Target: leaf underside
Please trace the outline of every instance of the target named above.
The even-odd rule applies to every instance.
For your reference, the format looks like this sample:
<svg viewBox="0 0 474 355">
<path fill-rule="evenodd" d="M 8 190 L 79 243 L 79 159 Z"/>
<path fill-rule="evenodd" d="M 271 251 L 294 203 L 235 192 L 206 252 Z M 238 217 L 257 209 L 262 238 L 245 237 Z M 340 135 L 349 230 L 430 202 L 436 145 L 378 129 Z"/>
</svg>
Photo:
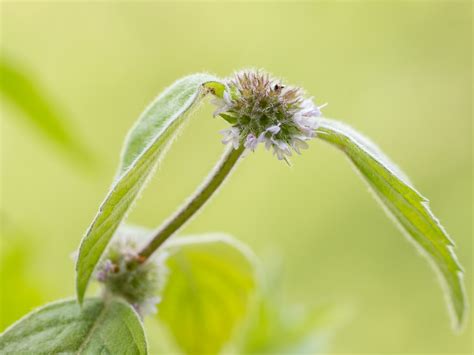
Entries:
<svg viewBox="0 0 474 355">
<path fill-rule="evenodd" d="M 365 179 L 386 211 L 396 220 L 409 239 L 413 241 L 420 251 L 427 256 L 441 276 L 442 283 L 448 295 L 449 303 L 454 322 L 455 328 L 459 328 L 463 323 L 466 314 L 467 304 L 463 281 L 463 274 L 462 269 L 453 251 L 454 244 L 438 220 L 430 210 L 428 200 L 419 193 L 411 184 L 403 173 L 370 141 L 349 127 L 339 122 L 322 118 L 317 132 L 319 138 L 334 145 L 344 152 Z"/>
<path fill-rule="evenodd" d="M 166 263 L 168 274 L 164 287 L 158 311 L 158 317 L 167 326 L 180 348 L 187 354 L 217 354 L 232 337 L 237 327 L 248 312 L 257 282 L 255 258 L 249 250 L 233 239 L 224 235 L 215 235 L 211 234 L 174 239 L 164 245 L 163 252 L 167 254 Z"/>
<path fill-rule="evenodd" d="M 174 83 L 148 106 L 128 135 L 125 144 L 117 177 L 81 243 L 76 268 L 76 291 L 79 302 L 83 299 L 88 284 L 94 270 L 109 242 L 140 192 L 156 168 L 161 157 L 177 131 L 184 121 L 187 113 L 203 96 L 205 92 L 202 88 L 203 84 L 219 80 L 207 74 L 196 74 L 181 79 Z"/>
<path fill-rule="evenodd" d="M 0 337 L 0 354 L 33 353 L 55 354 L 60 353 L 89 354 L 147 354 L 146 338 L 142 324 L 136 312 L 127 303 L 117 300 L 112 300 L 105 304 L 101 299 L 85 299 L 82 309 L 75 300 L 61 301 L 47 305 L 29 314 L 4 332 Z"/>
</svg>

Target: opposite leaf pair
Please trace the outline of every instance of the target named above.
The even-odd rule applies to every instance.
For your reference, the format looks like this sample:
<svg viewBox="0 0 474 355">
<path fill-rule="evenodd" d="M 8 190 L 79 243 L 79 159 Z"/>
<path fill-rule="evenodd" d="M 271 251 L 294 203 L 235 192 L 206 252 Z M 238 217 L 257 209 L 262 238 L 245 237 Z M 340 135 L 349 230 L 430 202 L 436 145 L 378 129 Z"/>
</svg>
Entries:
<svg viewBox="0 0 474 355">
<path fill-rule="evenodd" d="M 382 206 L 398 223 L 406 236 L 414 242 L 418 249 L 432 261 L 446 287 L 455 327 L 462 327 L 466 312 L 466 299 L 462 278 L 462 270 L 453 252 L 454 244 L 428 206 L 428 200 L 415 190 L 400 169 L 383 155 L 375 145 L 349 127 L 337 121 L 320 118 L 318 108 L 303 98 L 299 90 L 282 85 L 279 81 L 259 71 L 237 73 L 235 79 L 223 80 L 207 74 L 195 74 L 181 79 L 175 83 L 150 104 L 130 132 L 126 140 L 117 177 L 81 244 L 77 266 L 77 296 L 81 303 L 90 278 L 111 238 L 139 193 L 154 170 L 159 164 L 159 160 L 184 121 L 190 109 L 206 95 L 210 93 L 215 96 L 219 106 L 217 113 L 233 124 L 232 128 L 239 129 L 238 141 L 232 142 L 237 150 L 248 145 L 248 136 L 256 137 L 259 131 L 263 141 L 270 141 L 276 150 L 282 149 L 287 153 L 290 145 L 306 140 L 312 131 L 315 137 L 330 143 L 344 152 L 371 187 Z M 193 215 L 194 210 L 176 226 L 172 231 L 149 250 L 147 256 Z M 306 130 L 313 130 L 304 137 L 301 132 Z M 257 91 L 252 98 L 252 90 Z"/>
</svg>

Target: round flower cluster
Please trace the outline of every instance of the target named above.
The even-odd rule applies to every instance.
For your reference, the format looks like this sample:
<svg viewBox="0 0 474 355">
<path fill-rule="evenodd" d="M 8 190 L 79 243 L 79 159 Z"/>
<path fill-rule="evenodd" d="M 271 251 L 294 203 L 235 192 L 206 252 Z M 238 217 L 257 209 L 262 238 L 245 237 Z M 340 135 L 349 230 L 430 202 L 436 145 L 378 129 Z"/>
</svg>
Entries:
<svg viewBox="0 0 474 355">
<path fill-rule="evenodd" d="M 317 119 L 321 114 L 320 110 L 323 106 L 314 105 L 311 98 L 305 98 L 303 89 L 283 85 L 280 81 L 259 70 L 250 70 L 236 73 L 234 77 L 226 81 L 224 92 L 212 101 L 217 107 L 214 116 L 219 115 L 228 121 L 233 126 L 221 132 L 224 136 L 223 144 L 232 144 L 235 150 L 243 144 L 245 148 L 255 151 L 259 143 L 263 143 L 268 150 L 272 148 L 274 153 L 280 161 L 292 155 L 292 150 L 300 155 L 300 150 L 308 147 L 306 142 L 315 136 L 318 123 Z"/>
<path fill-rule="evenodd" d="M 103 284 L 104 297 L 115 296 L 122 297 L 135 308 L 136 311 L 143 317 L 149 314 L 156 313 L 156 306 L 159 302 L 160 298 L 156 296 L 159 292 L 161 288 L 164 266 L 156 260 L 152 260 L 142 263 L 137 252 L 137 246 L 131 239 L 121 239 L 111 246 L 106 257 L 99 266 L 96 273 L 97 280 Z"/>
</svg>

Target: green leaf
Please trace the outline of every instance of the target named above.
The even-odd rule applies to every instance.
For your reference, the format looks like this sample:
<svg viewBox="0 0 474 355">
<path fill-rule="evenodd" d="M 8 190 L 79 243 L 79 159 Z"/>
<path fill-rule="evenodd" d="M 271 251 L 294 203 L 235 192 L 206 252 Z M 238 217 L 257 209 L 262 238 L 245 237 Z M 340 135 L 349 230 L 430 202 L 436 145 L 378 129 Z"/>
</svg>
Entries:
<svg viewBox="0 0 474 355">
<path fill-rule="evenodd" d="M 216 354 L 229 341 L 250 307 L 257 282 L 255 258 L 247 248 L 228 236 L 220 235 L 208 235 L 176 239 L 166 244 L 164 250 L 168 255 L 165 263 L 168 269 L 168 276 L 162 294 L 162 300 L 158 307 L 158 316 L 169 329 L 179 346 L 188 354 Z"/>
<path fill-rule="evenodd" d="M 45 93 L 44 89 L 25 68 L 20 67 L 15 61 L 4 55 L 0 55 L 0 94 L 22 112 L 25 118 L 37 127 L 40 132 L 63 149 L 86 162 L 90 158 L 88 153 L 81 143 L 67 126 L 65 121 L 56 104 Z"/>
<path fill-rule="evenodd" d="M 259 293 L 257 303 L 250 313 L 245 327 L 236 342 L 236 354 L 319 354 L 326 353 L 331 338 L 341 325 L 346 322 L 350 312 L 347 306 L 339 304 L 338 305 L 323 303 L 311 306 L 306 306 L 290 304 L 284 300 L 281 284 L 283 270 L 281 265 L 274 264 L 274 260 L 270 260 L 274 265 L 266 272 L 264 285 Z"/>
<path fill-rule="evenodd" d="M 145 110 L 127 136 L 121 158 L 121 165 L 119 169 L 119 176 L 123 175 L 130 169 L 137 168 L 137 164 L 146 159 L 145 154 L 155 152 L 162 152 L 167 142 L 171 139 L 183 122 L 186 117 L 184 116 L 203 96 L 207 91 L 203 89 L 204 84 L 205 86 L 213 84 L 214 87 L 221 85 L 216 77 L 206 74 L 195 74 L 183 78 L 174 83 L 153 101 Z"/>
<path fill-rule="evenodd" d="M 271 295 L 267 294 L 259 302 L 239 344 L 238 349 L 238 354 L 312 354 L 327 353 L 329 339 L 333 334 L 340 321 L 341 316 L 337 311 L 336 306 L 322 305 L 311 307 L 302 307 L 276 302 Z"/>
<path fill-rule="evenodd" d="M 463 281 L 463 271 L 453 251 L 454 244 L 438 220 L 430 210 L 428 200 L 419 193 L 411 184 L 403 173 L 370 141 L 342 123 L 321 118 L 318 134 L 319 138 L 334 145 L 343 151 L 372 188 L 377 198 L 388 213 L 393 216 L 410 241 L 414 241 L 419 250 L 431 260 L 436 270 L 440 273 L 442 282 L 448 295 L 449 303 L 454 322 L 456 328 L 461 327 L 466 316 L 467 304 Z"/>
<path fill-rule="evenodd" d="M 82 302 L 83 297 L 91 276 L 107 245 L 141 190 L 157 166 L 160 158 L 184 121 L 187 113 L 202 97 L 206 91 L 202 87 L 203 83 L 218 80 L 214 77 L 206 74 L 196 74 L 181 79 L 173 84 L 152 102 L 146 109 L 130 132 L 126 140 L 117 177 L 105 199 L 102 203 L 96 216 L 81 242 L 78 259 L 76 265 L 76 291 L 79 302 Z"/>
<path fill-rule="evenodd" d="M 46 305 L 29 314 L 6 330 L 0 337 L 0 353 L 4 354 L 9 353 L 15 354 L 32 352 L 49 354 L 64 353 L 87 354 L 147 354 L 147 346 L 144 330 L 140 319 L 131 306 L 120 300 L 111 300 L 106 303 L 99 299 L 87 299 L 81 309 L 75 300 L 60 301 Z"/>
</svg>

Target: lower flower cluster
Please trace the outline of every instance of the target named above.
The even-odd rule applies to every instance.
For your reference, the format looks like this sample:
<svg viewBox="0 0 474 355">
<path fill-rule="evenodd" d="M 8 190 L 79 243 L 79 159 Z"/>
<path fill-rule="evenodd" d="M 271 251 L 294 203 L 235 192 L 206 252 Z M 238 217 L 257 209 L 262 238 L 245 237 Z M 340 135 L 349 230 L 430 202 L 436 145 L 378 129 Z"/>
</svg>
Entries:
<svg viewBox="0 0 474 355">
<path fill-rule="evenodd" d="M 137 252 L 137 246 L 132 240 L 126 239 L 122 239 L 112 245 L 106 257 L 99 266 L 96 273 L 96 278 L 103 286 L 103 297 L 116 296 L 123 298 L 134 307 L 137 312 L 143 317 L 150 314 L 156 313 L 156 305 L 159 303 L 160 299 L 157 295 L 161 289 L 162 279 L 165 269 L 161 262 L 155 258 L 142 263 Z"/>
</svg>

